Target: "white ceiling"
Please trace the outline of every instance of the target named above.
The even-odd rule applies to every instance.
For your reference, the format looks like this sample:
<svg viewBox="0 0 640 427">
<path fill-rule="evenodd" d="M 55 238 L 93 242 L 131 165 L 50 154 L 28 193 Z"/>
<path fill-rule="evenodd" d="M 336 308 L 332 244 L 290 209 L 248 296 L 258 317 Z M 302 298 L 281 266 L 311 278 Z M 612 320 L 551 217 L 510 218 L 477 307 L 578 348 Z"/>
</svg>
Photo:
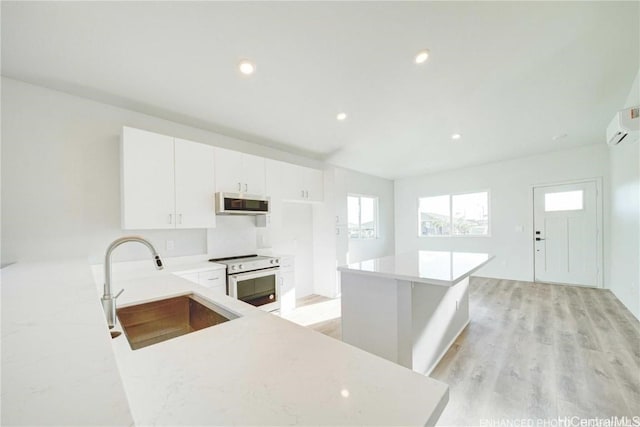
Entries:
<svg viewBox="0 0 640 427">
<path fill-rule="evenodd" d="M 614 112 L 622 107 L 639 65 L 640 35 L 639 2 L 462 2 L 104 2 L 2 2 L 2 75 L 85 96 L 325 160 L 330 163 L 384 177 L 396 177 L 443 170 L 582 145 L 604 143 L 604 130 Z M 248 78 L 237 73 L 237 62 L 248 57 L 257 64 L 256 74 Z M 414 54 L 426 47 L 432 52 L 428 62 L 419 66 L 413 63 Z M 343 110 L 349 117 L 338 123 L 335 115 Z M 459 131 L 463 138 L 455 143 L 449 135 Z M 551 137 L 559 134 L 569 135 L 554 142 Z"/>
</svg>

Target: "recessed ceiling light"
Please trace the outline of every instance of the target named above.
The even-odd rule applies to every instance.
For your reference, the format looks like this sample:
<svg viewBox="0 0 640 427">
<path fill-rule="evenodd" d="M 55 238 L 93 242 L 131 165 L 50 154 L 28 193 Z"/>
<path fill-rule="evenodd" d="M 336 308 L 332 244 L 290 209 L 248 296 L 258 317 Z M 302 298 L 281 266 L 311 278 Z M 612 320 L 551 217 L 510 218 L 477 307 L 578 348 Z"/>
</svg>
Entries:
<svg viewBox="0 0 640 427">
<path fill-rule="evenodd" d="M 415 57 L 415 63 L 417 64 L 421 64 L 425 62 L 428 58 L 430 53 L 428 49 L 426 49 L 419 52 L 418 53 Z"/>
<path fill-rule="evenodd" d="M 451 139 L 455 140 L 459 140 L 462 136 L 462 135 L 458 133 L 455 133 L 451 135 Z"/>
<path fill-rule="evenodd" d="M 347 116 L 347 114 L 343 112 L 337 114 L 336 118 L 338 121 L 342 121 L 346 120 Z"/>
<path fill-rule="evenodd" d="M 245 60 L 240 61 L 239 65 L 238 66 L 241 73 L 245 75 L 250 75 L 254 73 L 255 69 L 255 65 L 250 61 L 245 59 Z"/>
</svg>

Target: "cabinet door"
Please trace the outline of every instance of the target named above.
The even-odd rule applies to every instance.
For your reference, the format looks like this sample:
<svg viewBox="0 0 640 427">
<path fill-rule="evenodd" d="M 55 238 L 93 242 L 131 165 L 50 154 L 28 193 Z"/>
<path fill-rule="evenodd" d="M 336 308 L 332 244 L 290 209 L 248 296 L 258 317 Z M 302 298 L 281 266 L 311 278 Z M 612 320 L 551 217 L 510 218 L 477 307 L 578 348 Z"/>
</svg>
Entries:
<svg viewBox="0 0 640 427">
<path fill-rule="evenodd" d="M 175 189 L 176 211 L 176 228 L 215 228 L 214 196 L 215 192 L 215 172 L 214 147 L 204 144 L 189 141 L 175 138 Z"/>
<path fill-rule="evenodd" d="M 323 201 L 323 190 L 324 186 L 323 177 L 323 172 L 324 171 L 310 168 L 305 168 L 305 177 L 304 184 L 305 182 L 306 199 L 310 201 Z"/>
<path fill-rule="evenodd" d="M 244 192 L 243 165 L 243 154 L 235 151 L 219 148 L 215 148 L 215 167 L 216 191 L 221 192 L 230 192 L 235 193 Z"/>
<path fill-rule="evenodd" d="M 121 142 L 121 204 L 122 212 L 121 216 L 123 229 L 166 229 L 175 227 L 174 172 L 174 141 L 172 137 L 167 136 L 132 128 L 124 127 Z"/>
<path fill-rule="evenodd" d="M 247 154 L 243 154 L 243 171 L 244 179 L 242 182 L 242 191 L 250 194 L 261 195 L 266 193 L 265 177 L 265 160 L 264 158 Z"/>
<path fill-rule="evenodd" d="M 211 289 L 215 292 L 226 295 L 226 270 L 222 269 L 221 270 L 217 270 L 201 272 L 199 274 L 199 283 L 200 285 Z"/>
<path fill-rule="evenodd" d="M 295 274 L 293 270 L 288 272 L 280 272 L 280 301 L 281 305 L 280 310 L 282 316 L 285 316 L 290 313 L 295 309 L 296 303 L 295 280 Z"/>
<path fill-rule="evenodd" d="M 265 162 L 266 191 L 266 193 L 273 198 L 282 198 L 282 175 L 281 166 L 282 162 L 270 159 L 266 159 Z"/>
<path fill-rule="evenodd" d="M 297 172 L 297 167 L 289 163 L 268 159 L 266 161 L 266 171 L 267 183 L 266 192 L 272 199 L 291 200 L 300 200 L 302 183 Z"/>
</svg>

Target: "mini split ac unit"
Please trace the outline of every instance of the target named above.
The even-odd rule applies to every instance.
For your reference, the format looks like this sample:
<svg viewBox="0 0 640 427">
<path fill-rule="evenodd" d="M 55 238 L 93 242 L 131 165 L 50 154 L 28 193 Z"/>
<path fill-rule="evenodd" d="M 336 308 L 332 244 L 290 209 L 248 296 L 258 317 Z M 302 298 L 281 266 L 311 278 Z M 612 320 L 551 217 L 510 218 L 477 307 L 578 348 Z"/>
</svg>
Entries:
<svg viewBox="0 0 640 427">
<path fill-rule="evenodd" d="M 634 141 L 637 139 L 640 132 L 640 106 L 635 106 L 617 112 L 607 128 L 607 141 L 608 145 L 613 146 L 625 141 Z"/>
</svg>

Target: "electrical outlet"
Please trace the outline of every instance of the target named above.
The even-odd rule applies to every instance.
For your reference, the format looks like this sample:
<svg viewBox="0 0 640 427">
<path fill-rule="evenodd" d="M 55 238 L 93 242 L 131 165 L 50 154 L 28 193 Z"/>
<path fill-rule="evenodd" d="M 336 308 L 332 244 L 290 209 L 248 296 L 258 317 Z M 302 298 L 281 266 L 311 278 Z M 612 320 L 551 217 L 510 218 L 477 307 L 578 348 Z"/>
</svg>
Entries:
<svg viewBox="0 0 640 427">
<path fill-rule="evenodd" d="M 174 244 L 174 240 L 166 240 L 166 249 L 167 251 L 171 251 L 174 250 L 175 245 Z"/>
</svg>

